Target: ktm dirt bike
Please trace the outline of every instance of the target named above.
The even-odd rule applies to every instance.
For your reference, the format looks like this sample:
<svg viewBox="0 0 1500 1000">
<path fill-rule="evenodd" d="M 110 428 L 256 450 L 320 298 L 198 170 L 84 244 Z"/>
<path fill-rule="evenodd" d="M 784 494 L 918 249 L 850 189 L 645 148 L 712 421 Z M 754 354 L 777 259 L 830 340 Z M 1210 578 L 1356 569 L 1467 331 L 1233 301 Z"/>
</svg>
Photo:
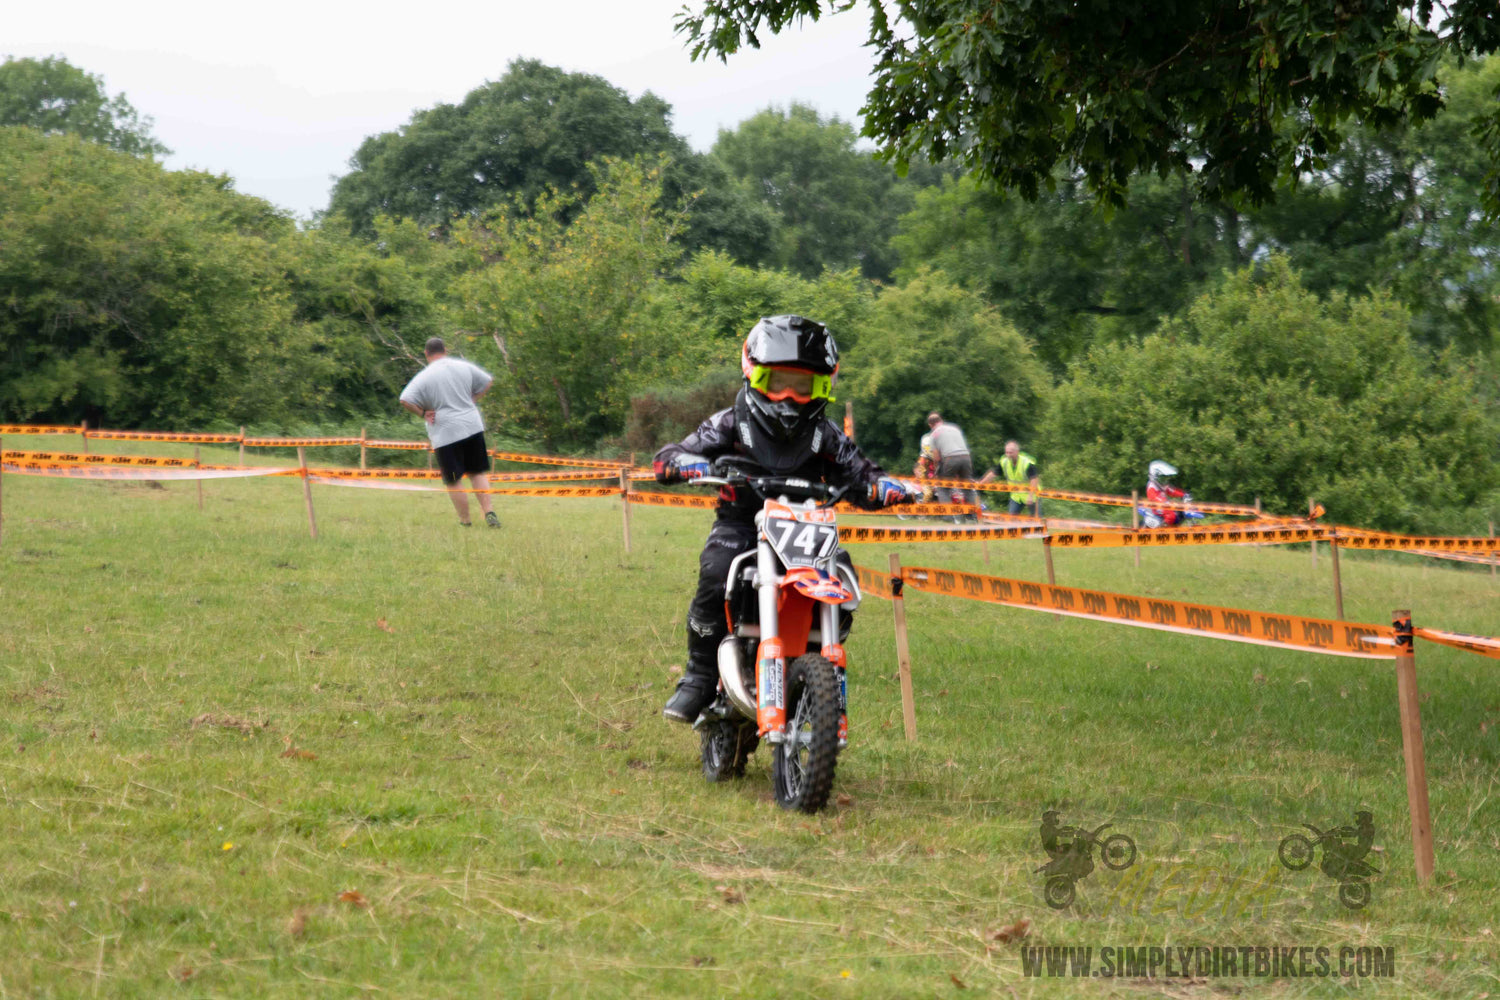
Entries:
<svg viewBox="0 0 1500 1000">
<path fill-rule="evenodd" d="M 862 596 L 851 564 L 842 559 L 835 505 L 848 490 L 799 478 L 752 475 L 738 468 L 716 465 L 709 475 L 693 480 L 694 484 L 749 491 L 764 503 L 756 515 L 757 545 L 733 560 L 726 585 L 725 606 L 730 632 L 718 648 L 719 683 L 716 698 L 693 725 L 700 735 L 703 772 L 709 782 L 743 776 L 747 758 L 764 738 L 772 747 L 771 775 L 775 799 L 781 807 L 814 814 L 830 797 L 839 751 L 848 743 L 846 660 L 842 639 Z"/>
</svg>

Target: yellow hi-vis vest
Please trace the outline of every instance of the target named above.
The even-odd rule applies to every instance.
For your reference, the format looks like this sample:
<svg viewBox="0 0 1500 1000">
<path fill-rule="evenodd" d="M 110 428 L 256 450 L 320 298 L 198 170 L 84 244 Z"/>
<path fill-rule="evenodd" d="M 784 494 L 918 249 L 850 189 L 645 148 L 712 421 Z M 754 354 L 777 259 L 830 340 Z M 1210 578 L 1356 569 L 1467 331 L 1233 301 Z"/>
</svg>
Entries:
<svg viewBox="0 0 1500 1000">
<path fill-rule="evenodd" d="M 1022 451 L 1013 464 L 1007 456 L 1001 456 L 999 467 L 1007 483 L 1024 486 L 1029 484 L 1030 470 L 1035 463 L 1035 458 Z M 1009 495 L 1011 500 L 1024 504 L 1032 504 L 1035 499 L 1029 491 L 1021 492 L 1013 490 Z"/>
</svg>

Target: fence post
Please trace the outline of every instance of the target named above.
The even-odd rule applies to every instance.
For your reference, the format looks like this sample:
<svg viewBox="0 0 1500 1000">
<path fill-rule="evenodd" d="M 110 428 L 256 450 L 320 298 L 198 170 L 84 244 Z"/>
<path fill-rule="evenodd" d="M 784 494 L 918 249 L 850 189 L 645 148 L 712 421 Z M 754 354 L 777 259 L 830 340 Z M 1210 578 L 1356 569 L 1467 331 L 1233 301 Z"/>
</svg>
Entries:
<svg viewBox="0 0 1500 1000">
<path fill-rule="evenodd" d="M 985 565 L 990 565 L 990 554 L 988 546 L 988 538 L 984 539 L 981 539 L 983 556 Z"/>
<path fill-rule="evenodd" d="M 1259 519 L 1262 517 L 1262 513 L 1261 498 L 1257 495 L 1254 499 L 1254 506 L 1256 514 L 1256 518 Z"/>
<path fill-rule="evenodd" d="M 80 422 L 81 450 L 83 454 L 88 454 L 89 450 L 88 446 L 87 427 L 87 421 L 85 420 Z"/>
<path fill-rule="evenodd" d="M 899 554 L 890 553 L 889 566 L 893 596 L 893 610 L 904 730 L 906 741 L 916 741 L 916 726 L 910 656 L 903 593 L 903 585 Z"/>
<path fill-rule="evenodd" d="M 629 492 L 630 482 L 628 469 L 620 469 L 619 478 L 622 506 L 622 519 L 624 552 L 628 555 L 631 551 L 630 510 Z"/>
<path fill-rule="evenodd" d="M 203 480 L 200 478 L 196 480 L 197 491 L 198 511 L 203 511 Z M 201 472 L 201 447 L 195 444 L 194 457 L 194 466 Z"/>
<path fill-rule="evenodd" d="M 362 471 L 366 469 L 367 434 L 365 427 L 361 427 L 361 433 L 360 456 L 360 468 Z"/>
<path fill-rule="evenodd" d="M 1049 585 L 1055 585 L 1055 577 L 1052 554 L 1050 536 L 1044 535 L 1042 540 L 1043 544 L 1047 577 L 1047 581 Z"/>
<path fill-rule="evenodd" d="M 1311 566 L 1314 572 L 1317 568 L 1317 542 L 1315 538 L 1310 542 L 1311 562 Z M 1313 498 L 1309 497 L 1308 502 L 1308 518 L 1310 524 L 1315 510 L 1315 502 Z"/>
<path fill-rule="evenodd" d="M 242 424 L 240 428 L 239 449 L 239 465 L 243 467 L 245 464 L 245 446 L 244 442 L 245 436 L 245 428 Z"/>
<path fill-rule="evenodd" d="M 1132 490 L 1131 518 L 1133 531 L 1139 531 L 1140 527 L 1139 510 L 1139 490 Z M 1140 563 L 1140 546 L 1134 547 L 1134 558 L 1135 566 L 1139 569 Z"/>
<path fill-rule="evenodd" d="M 1342 622 L 1345 618 L 1341 582 L 1340 561 L 1336 535 L 1329 539 L 1330 553 L 1332 563 L 1333 585 L 1335 600 L 1336 618 Z"/>
<path fill-rule="evenodd" d="M 1409 610 L 1395 610 L 1392 616 L 1398 644 L 1398 655 L 1395 661 L 1409 812 L 1416 873 L 1419 885 L 1430 882 L 1435 868 L 1424 751 L 1421 727 L 1419 697 L 1415 671 L 1411 615 Z"/>
<path fill-rule="evenodd" d="M 317 531 L 310 484 L 303 446 L 297 446 L 297 452 L 304 489 L 305 500 L 311 538 L 317 540 Z"/>
</svg>

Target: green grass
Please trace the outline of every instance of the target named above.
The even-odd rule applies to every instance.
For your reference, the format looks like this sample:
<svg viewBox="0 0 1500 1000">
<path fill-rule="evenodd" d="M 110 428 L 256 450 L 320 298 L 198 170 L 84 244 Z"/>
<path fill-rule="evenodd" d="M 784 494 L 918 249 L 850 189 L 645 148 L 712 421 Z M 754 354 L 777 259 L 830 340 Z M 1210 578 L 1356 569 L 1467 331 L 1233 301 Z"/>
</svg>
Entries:
<svg viewBox="0 0 1500 1000">
<path fill-rule="evenodd" d="M 298 481 L 208 482 L 201 514 L 194 487 L 5 478 L 0 592 L 0 997 L 13 996 L 1100 996 L 1344 996 L 1344 980 L 1066 981 L 1023 977 L 1017 946 L 992 939 L 997 928 L 1030 918 L 1030 945 L 1383 945 L 1397 948 L 1397 979 L 1355 981 L 1363 997 L 1500 995 L 1499 679 L 1494 661 L 1425 644 L 1417 651 L 1439 877 L 1424 891 L 1413 876 L 1394 678 L 1391 665 L 1209 641 L 916 594 L 909 598 L 919 741 L 903 740 L 889 604 L 869 598 L 850 643 L 853 734 L 834 787 L 840 802 L 818 818 L 784 813 L 771 802 L 763 750 L 742 783 L 712 787 L 699 778 L 696 738 L 657 715 L 683 656 L 683 617 L 709 515 L 635 507 L 632 555 L 621 555 L 619 502 L 499 499 L 504 530 L 460 529 L 444 496 L 316 488 L 319 541 L 309 540 Z M 1129 550 L 1056 553 L 1058 582 L 1255 609 L 1332 616 L 1327 549 L 1314 576 L 1306 550 L 1203 548 L 1145 553 L 1137 570 Z M 1101 869 L 1082 883 L 1073 909 L 1053 912 L 1040 898 L 1038 819 L 1051 806 L 1068 822 L 1116 824 L 1140 845 L 1139 875 L 1226 868 L 1274 878 L 1261 911 L 1196 915 L 1106 905 L 1123 877 Z M 1376 623 L 1409 606 L 1420 625 L 1500 633 L 1500 590 L 1488 574 L 1404 561 L 1344 558 L 1347 616 Z M 1276 842 L 1303 824 L 1348 823 L 1357 807 L 1374 811 L 1382 877 L 1367 910 L 1345 911 L 1326 877 L 1275 868 Z M 1044 571 L 1038 542 L 992 543 L 988 568 L 975 544 L 906 547 L 902 560 L 1038 580 Z M 883 568 L 889 548 L 865 546 L 855 561 Z"/>
</svg>

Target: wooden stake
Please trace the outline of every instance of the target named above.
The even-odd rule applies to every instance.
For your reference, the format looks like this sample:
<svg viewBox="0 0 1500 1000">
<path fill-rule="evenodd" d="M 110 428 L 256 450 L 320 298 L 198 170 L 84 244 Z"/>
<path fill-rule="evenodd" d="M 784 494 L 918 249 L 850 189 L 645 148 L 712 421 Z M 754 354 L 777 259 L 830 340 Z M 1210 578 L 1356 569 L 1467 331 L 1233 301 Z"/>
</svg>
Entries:
<svg viewBox="0 0 1500 1000">
<path fill-rule="evenodd" d="M 892 553 L 889 558 L 889 568 L 894 591 L 893 602 L 893 611 L 905 738 L 909 741 L 916 741 L 916 725 L 910 655 L 903 595 L 900 560 L 898 553 Z"/>
<path fill-rule="evenodd" d="M 1333 584 L 1335 602 L 1336 618 L 1342 622 L 1345 618 L 1341 582 L 1339 551 L 1336 539 L 1330 539 L 1329 546 L 1332 562 Z"/>
<path fill-rule="evenodd" d="M 1139 505 L 1139 490 L 1132 490 L 1132 505 L 1131 509 L 1132 531 L 1139 531 L 1140 527 Z M 1139 569 L 1140 563 L 1140 546 L 1134 547 L 1134 556 L 1135 566 Z"/>
<path fill-rule="evenodd" d="M 1049 537 L 1042 538 L 1047 575 L 1047 580 L 1050 585 L 1055 585 L 1055 578 L 1051 546 Z"/>
<path fill-rule="evenodd" d="M 87 454 L 89 450 L 87 432 L 87 422 L 85 420 L 80 423 L 81 449 L 82 453 Z"/>
<path fill-rule="evenodd" d="M 1262 517 L 1262 513 L 1261 498 L 1257 495 L 1254 499 L 1254 506 L 1256 513 L 1256 518 L 1258 519 Z"/>
<path fill-rule="evenodd" d="M 1410 611 L 1396 610 L 1393 615 L 1399 645 L 1399 654 L 1395 660 L 1412 841 L 1418 884 L 1427 884 L 1432 878 L 1435 866 L 1418 690 L 1415 671 Z"/>
<path fill-rule="evenodd" d="M 201 478 L 196 480 L 198 508 L 200 512 L 203 510 L 203 482 Z M 201 468 L 201 460 L 200 447 L 195 444 L 194 459 L 195 468 Z"/>
<path fill-rule="evenodd" d="M 631 504 L 628 497 L 630 485 L 629 470 L 620 469 L 619 476 L 622 504 L 622 520 L 624 553 L 629 554 L 631 550 L 630 511 Z"/>
<path fill-rule="evenodd" d="M 984 562 L 986 565 L 990 565 L 990 554 L 988 546 L 988 539 L 981 539 Z"/>
<path fill-rule="evenodd" d="M 1315 538 L 1310 544 L 1311 560 L 1312 571 L 1316 572 L 1317 568 L 1317 542 Z M 1309 523 L 1311 523 L 1315 507 L 1315 501 L 1311 496 L 1308 500 L 1308 515 Z"/>
<path fill-rule="evenodd" d="M 317 540 L 317 531 L 313 503 L 304 450 L 303 446 L 298 446 L 297 451 L 304 487 L 305 500 L 311 538 Z"/>
<path fill-rule="evenodd" d="M 239 453 L 239 465 L 243 467 L 245 464 L 245 446 L 244 442 L 245 434 L 245 428 L 242 424 L 240 428 Z"/>
<path fill-rule="evenodd" d="M 366 428 L 362 427 L 361 432 L 360 457 L 360 470 L 366 470 L 367 437 Z"/>
</svg>

